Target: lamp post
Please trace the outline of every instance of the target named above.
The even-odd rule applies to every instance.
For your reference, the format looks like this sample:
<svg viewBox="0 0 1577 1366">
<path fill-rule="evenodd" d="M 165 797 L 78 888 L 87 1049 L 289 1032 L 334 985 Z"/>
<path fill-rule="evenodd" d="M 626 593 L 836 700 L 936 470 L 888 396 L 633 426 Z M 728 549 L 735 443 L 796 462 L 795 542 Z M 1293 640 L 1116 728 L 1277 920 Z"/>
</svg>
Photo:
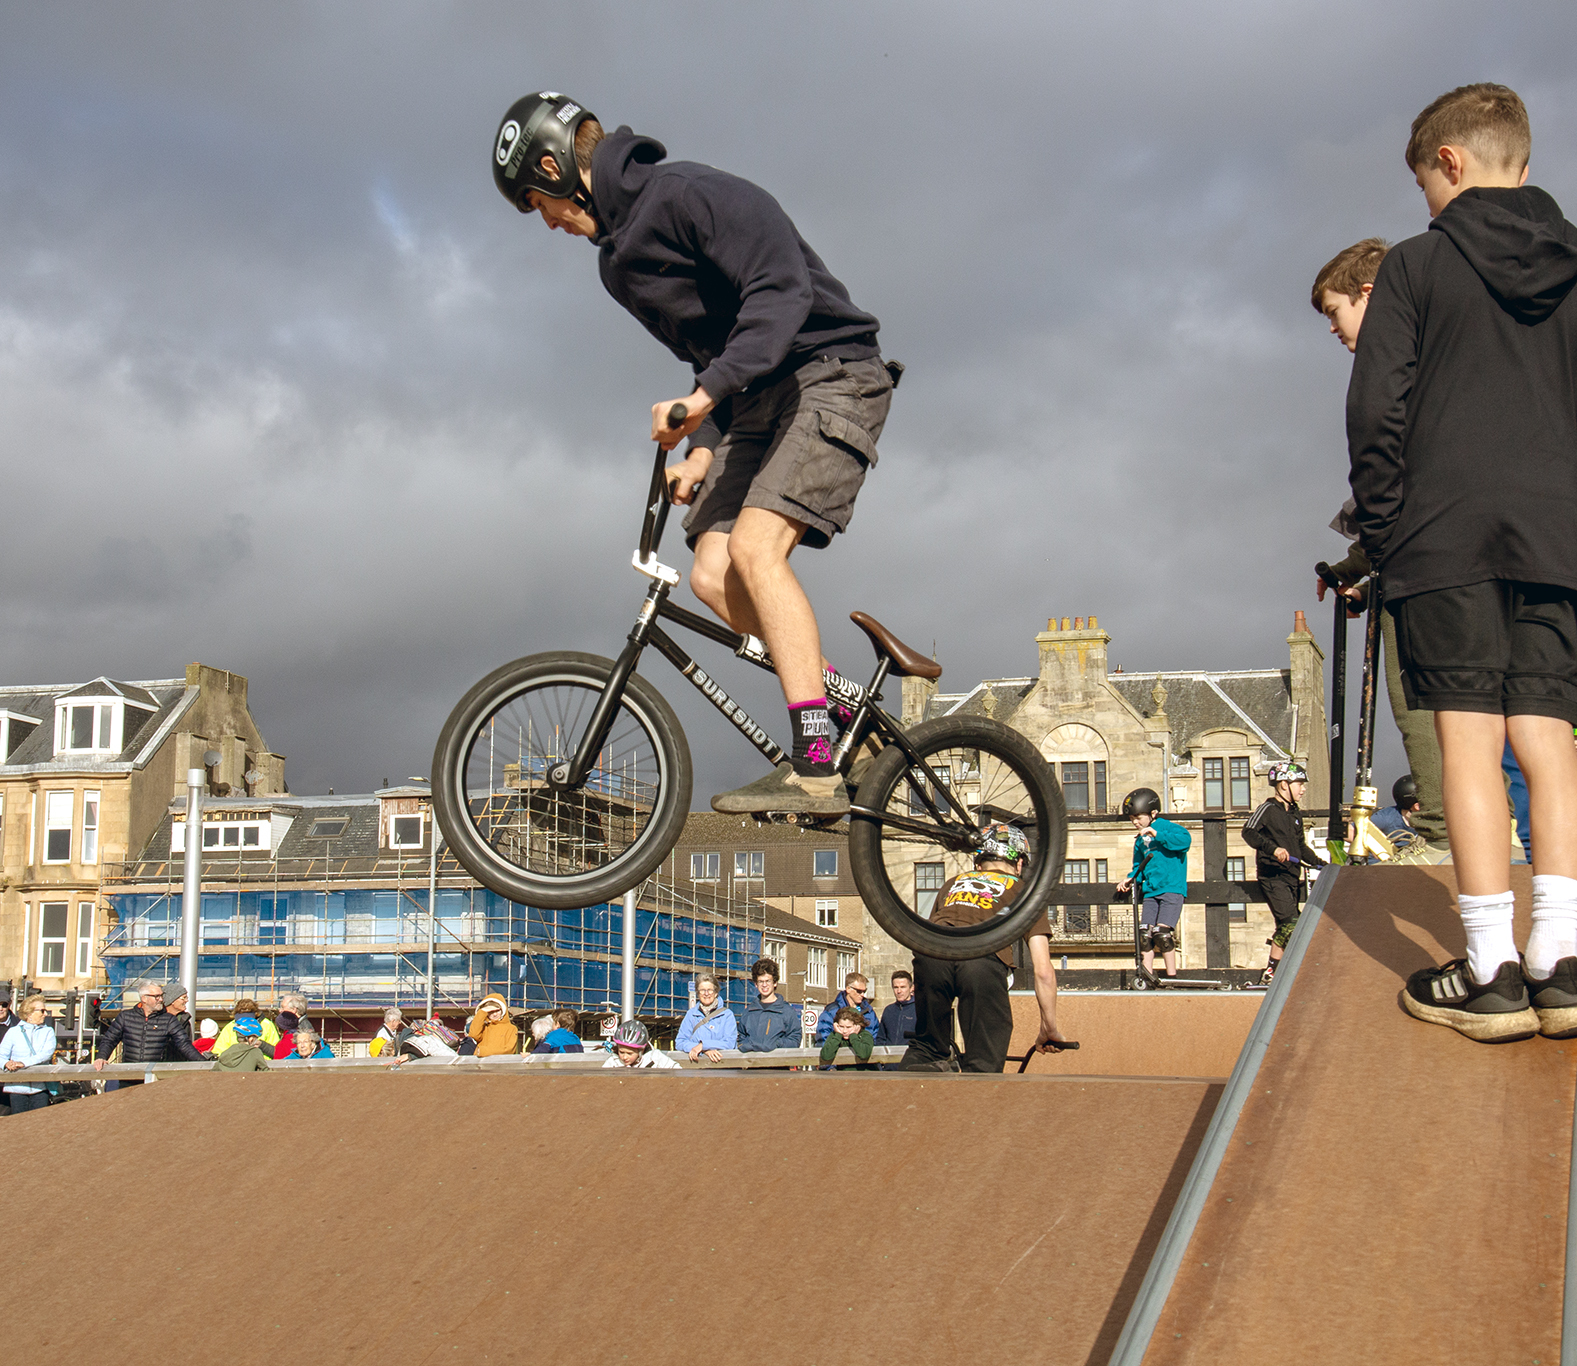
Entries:
<svg viewBox="0 0 1577 1366">
<path fill-rule="evenodd" d="M 434 808 L 429 797 L 429 840 L 430 848 L 429 891 L 427 914 L 426 1018 L 432 1019 L 435 1007 L 435 927 L 438 859 L 440 848 L 440 843 Z M 408 781 L 430 785 L 429 779 L 412 775 Z"/>
<path fill-rule="evenodd" d="M 195 1021 L 198 1007 L 197 987 L 200 913 L 201 909 L 202 817 L 203 799 L 207 788 L 208 769 L 220 762 L 222 757 L 218 751 L 208 750 L 203 754 L 205 767 L 188 769 L 179 980 L 188 997 L 188 1007 Z"/>
<path fill-rule="evenodd" d="M 623 904 L 621 995 L 620 1017 L 624 1022 L 635 1019 L 636 892 L 631 890 L 624 893 Z"/>
</svg>

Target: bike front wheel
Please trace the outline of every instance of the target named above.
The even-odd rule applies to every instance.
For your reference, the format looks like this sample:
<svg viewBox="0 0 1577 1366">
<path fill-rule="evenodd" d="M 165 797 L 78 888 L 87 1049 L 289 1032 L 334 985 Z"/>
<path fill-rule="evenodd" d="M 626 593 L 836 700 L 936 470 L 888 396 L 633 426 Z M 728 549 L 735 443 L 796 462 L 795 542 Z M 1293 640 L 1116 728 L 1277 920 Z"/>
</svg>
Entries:
<svg viewBox="0 0 1577 1366">
<path fill-rule="evenodd" d="M 640 675 L 630 675 L 603 748 L 578 789 L 556 787 L 549 771 L 574 755 L 615 664 L 591 654 L 560 652 L 526 657 L 500 668 L 472 688 L 452 712 L 441 733 L 433 760 L 432 792 L 438 823 L 456 858 L 483 886 L 515 902 L 553 909 L 584 907 L 607 901 L 640 884 L 661 863 L 679 839 L 688 812 L 692 780 L 691 759 L 682 729 L 667 702 Z"/>
<path fill-rule="evenodd" d="M 866 908 L 889 934 L 916 953 L 954 960 L 985 956 L 1013 944 L 1042 920 L 1050 894 L 1061 876 L 1066 851 L 1067 823 L 1061 790 L 1050 767 L 1027 738 L 1004 724 L 982 716 L 945 717 L 918 725 L 906 733 L 926 766 L 962 803 L 971 818 L 965 823 L 898 745 L 888 744 L 860 782 L 849 834 L 850 867 Z M 1025 831 L 1031 850 L 1015 899 L 1003 913 L 964 929 L 934 925 L 929 920 L 936 893 L 946 881 L 973 868 L 979 830 L 993 823 L 1011 823 Z"/>
</svg>

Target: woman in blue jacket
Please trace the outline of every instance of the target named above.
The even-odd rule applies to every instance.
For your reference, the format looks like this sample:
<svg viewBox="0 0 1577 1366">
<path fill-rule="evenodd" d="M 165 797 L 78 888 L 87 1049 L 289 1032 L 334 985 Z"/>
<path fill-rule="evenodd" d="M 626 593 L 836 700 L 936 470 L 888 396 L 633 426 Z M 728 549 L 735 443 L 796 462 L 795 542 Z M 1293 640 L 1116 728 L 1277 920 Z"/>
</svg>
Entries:
<svg viewBox="0 0 1577 1366">
<path fill-rule="evenodd" d="M 686 1013 L 678 1032 L 677 1043 L 679 1050 L 686 1052 L 691 1061 L 697 1061 L 703 1052 L 711 1063 L 722 1061 L 721 1050 L 737 1048 L 737 1017 L 720 999 L 718 980 L 707 973 L 697 977 L 696 990 L 697 1000 Z"/>
<path fill-rule="evenodd" d="M 1187 856 L 1192 837 L 1183 827 L 1160 816 L 1160 796 L 1150 788 L 1138 788 L 1126 796 L 1121 813 L 1130 819 L 1136 830 L 1133 869 L 1117 886 L 1117 892 L 1125 895 L 1137 880 L 1143 899 L 1140 924 L 1147 930 L 1142 957 L 1143 972 L 1152 973 L 1155 953 L 1162 953 L 1167 977 L 1177 976 L 1176 928 L 1187 891 Z"/>
<path fill-rule="evenodd" d="M 19 1023 L 11 1027 L 0 1040 L 0 1062 L 8 1076 L 29 1066 L 49 1063 L 58 1047 L 54 1026 L 47 1022 L 47 1010 L 44 996 L 34 995 L 22 1004 Z M 7 1081 L 4 1091 L 13 1114 L 49 1105 L 50 1100 L 44 1085 L 30 1085 Z"/>
</svg>

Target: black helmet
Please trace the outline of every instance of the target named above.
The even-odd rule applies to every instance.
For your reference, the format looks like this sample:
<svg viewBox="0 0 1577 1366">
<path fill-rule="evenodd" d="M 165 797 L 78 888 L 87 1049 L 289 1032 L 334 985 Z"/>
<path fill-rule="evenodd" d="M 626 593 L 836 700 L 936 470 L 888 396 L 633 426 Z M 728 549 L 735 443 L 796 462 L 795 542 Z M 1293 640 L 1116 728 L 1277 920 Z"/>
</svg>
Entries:
<svg viewBox="0 0 1577 1366">
<path fill-rule="evenodd" d="M 1393 804 L 1400 809 L 1416 804 L 1418 800 L 1417 794 L 1418 790 L 1417 784 L 1410 772 L 1398 779 L 1393 785 L 1392 792 Z"/>
<path fill-rule="evenodd" d="M 574 155 L 574 136 L 581 122 L 596 116 L 573 100 L 557 92 L 546 91 L 524 97 L 512 104 L 498 128 L 493 153 L 493 173 L 500 192 L 522 212 L 532 212 L 526 201 L 527 190 L 535 189 L 553 198 L 570 198 L 585 208 L 591 204 L 581 181 Z M 556 175 L 548 175 L 540 165 L 543 156 L 551 156 L 558 167 Z"/>
<path fill-rule="evenodd" d="M 1161 806 L 1161 799 L 1155 791 L 1145 787 L 1134 789 L 1125 797 L 1120 813 L 1127 818 L 1138 815 L 1159 813 Z"/>
</svg>

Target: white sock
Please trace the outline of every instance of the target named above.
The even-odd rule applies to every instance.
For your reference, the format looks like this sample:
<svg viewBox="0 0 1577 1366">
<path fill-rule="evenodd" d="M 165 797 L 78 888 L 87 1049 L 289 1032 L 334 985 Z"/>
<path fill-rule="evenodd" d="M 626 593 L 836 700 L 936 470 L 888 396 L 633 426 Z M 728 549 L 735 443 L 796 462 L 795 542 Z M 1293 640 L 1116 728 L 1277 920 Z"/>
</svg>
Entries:
<svg viewBox="0 0 1577 1366">
<path fill-rule="evenodd" d="M 1577 955 L 1577 879 L 1546 874 L 1533 876 L 1532 925 L 1525 959 L 1529 976 L 1548 978 L 1561 958 Z"/>
<path fill-rule="evenodd" d="M 1509 892 L 1484 896 L 1458 895 L 1458 904 L 1467 938 L 1467 953 L 1470 976 L 1477 985 L 1485 985 L 1493 978 L 1503 962 L 1517 962 L 1518 955 L 1513 936 L 1514 896 Z"/>
</svg>

